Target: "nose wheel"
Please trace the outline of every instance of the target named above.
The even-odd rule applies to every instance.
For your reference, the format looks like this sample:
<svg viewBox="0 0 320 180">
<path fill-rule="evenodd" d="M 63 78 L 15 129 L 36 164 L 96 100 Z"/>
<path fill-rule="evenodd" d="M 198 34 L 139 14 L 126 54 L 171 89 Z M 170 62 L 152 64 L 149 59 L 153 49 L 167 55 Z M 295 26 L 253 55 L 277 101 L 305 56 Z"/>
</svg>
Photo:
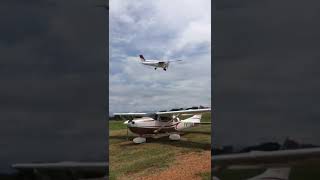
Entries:
<svg viewBox="0 0 320 180">
<path fill-rule="evenodd" d="M 180 140 L 180 138 L 181 138 L 179 134 L 170 134 L 169 137 L 170 140 L 175 141 Z"/>
<path fill-rule="evenodd" d="M 165 71 L 166 71 L 166 68 L 162 69 Z"/>
<path fill-rule="evenodd" d="M 157 68 L 154 68 L 155 71 Z"/>
</svg>

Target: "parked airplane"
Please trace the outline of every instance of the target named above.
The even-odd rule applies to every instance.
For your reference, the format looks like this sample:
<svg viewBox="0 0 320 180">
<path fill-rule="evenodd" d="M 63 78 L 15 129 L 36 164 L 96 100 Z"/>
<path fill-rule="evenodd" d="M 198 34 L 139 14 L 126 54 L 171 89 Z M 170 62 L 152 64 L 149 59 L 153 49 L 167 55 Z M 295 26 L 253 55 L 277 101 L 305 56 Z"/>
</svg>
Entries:
<svg viewBox="0 0 320 180">
<path fill-rule="evenodd" d="M 238 165 L 238 169 L 242 167 L 242 169 L 246 169 L 251 166 L 251 167 L 262 168 L 267 168 L 263 173 L 256 176 L 248 179 L 249 180 L 289 180 L 291 166 L 296 164 L 308 162 L 308 160 L 319 160 L 320 156 L 320 148 L 307 148 L 305 149 L 288 150 L 268 151 L 254 151 L 246 153 L 240 153 L 221 155 L 214 155 L 212 156 L 214 168 L 213 171 L 216 172 L 222 169 L 237 165 Z M 219 177 L 213 176 L 213 180 L 219 180 Z"/>
<path fill-rule="evenodd" d="M 140 59 L 142 64 L 150 66 L 153 66 L 155 70 L 158 68 L 163 68 L 164 71 L 166 71 L 169 66 L 169 63 L 172 62 L 183 61 L 181 60 L 147 60 L 142 56 L 144 55 L 139 55 Z"/>
<path fill-rule="evenodd" d="M 131 119 L 124 122 L 124 123 L 131 132 L 140 136 L 135 138 L 133 140 L 134 143 L 142 143 L 146 142 L 147 137 L 157 138 L 165 136 L 169 136 L 169 140 L 180 140 L 179 131 L 196 126 L 202 124 L 209 124 L 200 122 L 202 116 L 201 113 L 212 111 L 209 107 L 208 109 L 199 109 L 185 110 L 162 112 L 156 112 L 151 114 L 145 113 L 117 113 L 113 114 L 122 117 L 131 117 Z M 192 117 L 181 120 L 180 119 L 181 116 L 187 116 L 187 115 Z"/>
</svg>

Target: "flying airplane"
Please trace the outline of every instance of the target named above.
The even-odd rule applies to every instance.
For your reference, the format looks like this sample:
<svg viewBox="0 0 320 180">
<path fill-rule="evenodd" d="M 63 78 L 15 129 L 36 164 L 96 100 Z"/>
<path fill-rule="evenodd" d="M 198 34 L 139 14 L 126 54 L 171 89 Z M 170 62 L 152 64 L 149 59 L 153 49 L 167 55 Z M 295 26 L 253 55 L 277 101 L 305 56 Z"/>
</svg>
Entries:
<svg viewBox="0 0 320 180">
<path fill-rule="evenodd" d="M 158 68 L 163 68 L 164 71 L 166 71 L 169 66 L 169 63 L 172 62 L 183 61 L 181 60 L 146 60 L 143 55 L 139 55 L 140 59 L 142 64 L 150 66 L 153 66 L 155 70 Z"/>
<path fill-rule="evenodd" d="M 139 136 L 135 138 L 133 140 L 134 143 L 142 143 L 146 142 L 146 137 L 158 138 L 168 136 L 170 140 L 180 140 L 179 132 L 188 128 L 194 127 L 201 124 L 211 124 L 207 123 L 200 122 L 203 113 L 212 111 L 209 108 L 205 109 L 196 109 L 173 111 L 149 113 L 113 113 L 121 117 L 131 117 L 131 119 L 125 121 L 124 124 L 127 125 L 127 132 L 128 134 L 128 129 L 135 134 Z M 183 116 L 192 116 L 184 119 L 179 119 Z"/>
<path fill-rule="evenodd" d="M 250 178 L 247 180 L 289 180 L 291 166 L 301 163 L 305 163 L 311 160 L 320 159 L 320 148 L 308 148 L 304 149 L 287 150 L 269 151 L 253 151 L 245 153 L 240 153 L 216 155 L 212 155 L 213 165 L 213 172 L 218 172 L 223 169 L 227 168 L 231 169 L 232 165 L 235 169 L 236 165 L 238 169 L 243 169 L 256 168 L 260 169 L 263 168 L 267 168 L 264 172 L 256 176 Z M 213 180 L 219 180 L 219 178 L 213 175 Z"/>
</svg>

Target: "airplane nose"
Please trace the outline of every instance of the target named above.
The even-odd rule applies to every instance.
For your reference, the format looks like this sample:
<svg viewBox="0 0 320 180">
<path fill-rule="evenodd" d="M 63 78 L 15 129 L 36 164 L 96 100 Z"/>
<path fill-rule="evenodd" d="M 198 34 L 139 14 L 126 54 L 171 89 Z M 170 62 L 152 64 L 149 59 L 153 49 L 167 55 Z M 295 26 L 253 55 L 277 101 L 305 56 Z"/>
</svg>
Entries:
<svg viewBox="0 0 320 180">
<path fill-rule="evenodd" d="M 131 120 L 131 121 L 128 120 L 124 122 L 124 124 L 130 127 L 131 126 L 134 124 L 135 124 L 135 122 Z"/>
</svg>

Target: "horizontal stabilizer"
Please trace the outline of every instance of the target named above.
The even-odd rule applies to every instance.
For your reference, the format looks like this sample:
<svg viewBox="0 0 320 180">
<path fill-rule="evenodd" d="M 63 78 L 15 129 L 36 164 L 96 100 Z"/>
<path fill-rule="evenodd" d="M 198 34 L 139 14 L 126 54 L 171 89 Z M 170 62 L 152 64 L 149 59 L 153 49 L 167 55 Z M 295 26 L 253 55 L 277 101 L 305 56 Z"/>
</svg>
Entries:
<svg viewBox="0 0 320 180">
<path fill-rule="evenodd" d="M 209 122 L 201 122 L 196 124 L 205 125 L 211 125 L 213 123 Z"/>
</svg>

